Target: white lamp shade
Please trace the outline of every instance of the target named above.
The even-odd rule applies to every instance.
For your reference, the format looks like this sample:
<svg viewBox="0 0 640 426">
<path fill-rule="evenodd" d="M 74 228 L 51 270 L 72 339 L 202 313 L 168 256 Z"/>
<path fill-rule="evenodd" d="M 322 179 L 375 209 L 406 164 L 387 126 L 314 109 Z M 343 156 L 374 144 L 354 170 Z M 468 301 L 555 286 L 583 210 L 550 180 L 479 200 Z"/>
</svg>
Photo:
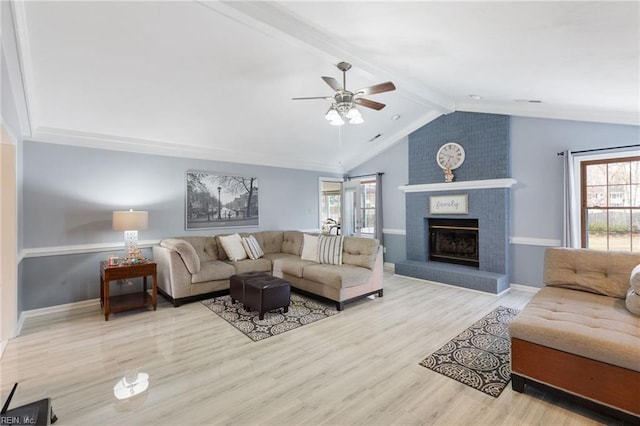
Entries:
<svg viewBox="0 0 640 426">
<path fill-rule="evenodd" d="M 148 226 L 148 211 L 135 211 L 131 210 L 129 211 L 113 211 L 113 230 L 119 231 L 136 230 L 146 230 Z"/>
</svg>

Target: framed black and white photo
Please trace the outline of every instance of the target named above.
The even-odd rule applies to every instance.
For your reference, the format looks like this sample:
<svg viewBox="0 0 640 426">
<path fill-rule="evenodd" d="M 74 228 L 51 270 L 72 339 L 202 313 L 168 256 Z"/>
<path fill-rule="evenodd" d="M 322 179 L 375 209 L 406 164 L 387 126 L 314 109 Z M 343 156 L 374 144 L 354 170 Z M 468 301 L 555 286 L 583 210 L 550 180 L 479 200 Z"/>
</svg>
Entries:
<svg viewBox="0 0 640 426">
<path fill-rule="evenodd" d="M 186 230 L 213 228 L 259 226 L 259 202 L 258 179 L 254 177 L 232 176 L 202 171 L 187 171 L 186 176 L 185 223 Z"/>
</svg>

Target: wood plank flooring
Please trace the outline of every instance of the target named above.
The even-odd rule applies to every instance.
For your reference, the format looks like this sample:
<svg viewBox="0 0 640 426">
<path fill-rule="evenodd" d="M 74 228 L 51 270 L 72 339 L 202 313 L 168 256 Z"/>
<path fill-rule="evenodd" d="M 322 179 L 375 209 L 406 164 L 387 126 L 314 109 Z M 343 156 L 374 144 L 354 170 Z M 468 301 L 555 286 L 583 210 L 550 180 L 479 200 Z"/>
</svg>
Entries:
<svg viewBox="0 0 640 426">
<path fill-rule="evenodd" d="M 338 315 L 259 342 L 253 342 L 198 302 L 174 308 L 160 296 L 158 311 L 134 311 L 112 315 L 106 323 L 98 305 L 61 314 L 33 317 L 26 321 L 21 335 L 10 342 L 0 363 L 0 392 L 4 399 L 14 382 L 20 382 L 12 406 L 50 396 L 60 425 L 207 425 L 227 424 L 334 425 L 560 425 L 621 424 L 615 420 L 530 388 L 524 395 L 512 391 L 509 386 L 499 398 L 493 398 L 418 365 L 418 362 L 499 305 L 522 309 L 533 294 L 516 290 L 497 296 L 395 276 L 385 270 L 385 297 L 351 303 Z M 149 390 L 131 400 L 117 401 L 112 390 L 117 381 L 131 372 L 144 372 L 150 375 Z"/>
</svg>

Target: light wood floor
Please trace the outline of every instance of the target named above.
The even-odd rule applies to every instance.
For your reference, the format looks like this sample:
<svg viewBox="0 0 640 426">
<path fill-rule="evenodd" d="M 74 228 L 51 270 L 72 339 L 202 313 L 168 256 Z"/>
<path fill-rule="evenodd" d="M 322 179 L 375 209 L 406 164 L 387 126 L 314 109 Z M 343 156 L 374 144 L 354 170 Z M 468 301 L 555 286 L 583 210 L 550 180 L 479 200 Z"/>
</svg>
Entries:
<svg viewBox="0 0 640 426">
<path fill-rule="evenodd" d="M 0 363 L 1 394 L 4 399 L 14 382 L 20 382 L 12 406 L 51 396 L 60 425 L 124 425 L 277 424 L 296 425 L 331 424 L 516 425 L 520 424 L 561 425 L 613 424 L 617 422 L 531 388 L 523 395 L 508 388 L 496 399 L 420 366 L 418 362 L 499 305 L 522 309 L 533 294 L 515 289 L 500 297 L 395 276 L 385 271 L 385 297 L 352 303 L 340 314 L 260 342 L 253 342 L 198 302 L 173 309 L 162 297 L 157 311 L 136 311 L 112 315 L 106 323 L 98 305 L 66 313 L 30 318 L 24 325 L 22 335 L 10 342 Z M 150 374 L 150 389 L 129 402 L 117 402 L 113 392 L 114 384 L 126 374 L 137 371 Z"/>
</svg>

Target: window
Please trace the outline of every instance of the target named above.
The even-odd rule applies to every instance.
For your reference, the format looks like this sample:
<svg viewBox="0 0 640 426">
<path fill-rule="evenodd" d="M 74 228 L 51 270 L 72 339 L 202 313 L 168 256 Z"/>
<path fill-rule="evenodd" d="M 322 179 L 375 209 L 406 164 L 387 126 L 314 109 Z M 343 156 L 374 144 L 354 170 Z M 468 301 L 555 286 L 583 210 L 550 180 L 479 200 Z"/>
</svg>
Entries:
<svg viewBox="0 0 640 426">
<path fill-rule="evenodd" d="M 628 157 L 624 158 L 612 158 L 581 162 L 581 183 L 582 247 L 603 250 L 616 250 L 636 252 L 640 252 L 640 157 Z"/>
<path fill-rule="evenodd" d="M 362 199 L 361 203 L 362 225 L 361 233 L 367 236 L 373 237 L 375 229 L 376 219 L 375 217 L 376 213 L 376 180 L 371 181 L 361 181 L 361 191 Z"/>
</svg>

